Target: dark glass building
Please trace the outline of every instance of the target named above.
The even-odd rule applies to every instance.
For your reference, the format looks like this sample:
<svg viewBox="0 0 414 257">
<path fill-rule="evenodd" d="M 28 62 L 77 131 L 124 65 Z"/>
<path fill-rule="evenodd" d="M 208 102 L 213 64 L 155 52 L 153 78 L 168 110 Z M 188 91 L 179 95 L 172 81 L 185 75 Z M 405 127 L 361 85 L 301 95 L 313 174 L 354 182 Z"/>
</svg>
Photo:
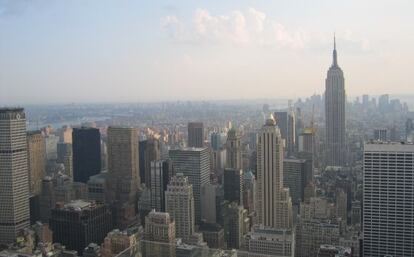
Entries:
<svg viewBox="0 0 414 257">
<path fill-rule="evenodd" d="M 243 204 L 242 194 L 243 196 L 243 171 L 240 169 L 225 168 L 224 173 L 224 200 L 226 200 L 230 202 L 235 202 L 239 205 Z"/>
<path fill-rule="evenodd" d="M 87 183 L 89 177 L 101 173 L 101 154 L 100 133 L 98 129 L 94 128 L 87 128 L 83 127 L 81 128 L 74 128 L 72 136 L 73 136 L 73 173 L 74 181 L 77 182 Z"/>
</svg>

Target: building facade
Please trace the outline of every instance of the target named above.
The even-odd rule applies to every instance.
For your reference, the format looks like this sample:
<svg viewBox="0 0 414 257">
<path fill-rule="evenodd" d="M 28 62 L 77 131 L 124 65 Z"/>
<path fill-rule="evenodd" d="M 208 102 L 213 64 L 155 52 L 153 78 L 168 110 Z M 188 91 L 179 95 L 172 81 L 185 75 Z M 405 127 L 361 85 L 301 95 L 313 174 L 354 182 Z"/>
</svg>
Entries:
<svg viewBox="0 0 414 257">
<path fill-rule="evenodd" d="M 20 230 L 27 228 L 30 224 L 29 195 L 29 181 L 28 177 L 29 171 L 28 167 L 27 146 L 26 123 L 26 116 L 23 108 L 0 108 L 0 222 L 0 244 L 6 244 L 14 242 Z"/>
</svg>

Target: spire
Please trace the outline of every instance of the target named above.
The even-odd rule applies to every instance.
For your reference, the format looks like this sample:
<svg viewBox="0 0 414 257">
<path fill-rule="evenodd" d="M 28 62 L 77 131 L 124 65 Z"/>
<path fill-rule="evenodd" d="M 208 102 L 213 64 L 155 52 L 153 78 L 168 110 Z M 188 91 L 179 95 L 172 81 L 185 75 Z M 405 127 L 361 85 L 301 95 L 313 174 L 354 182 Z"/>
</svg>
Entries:
<svg viewBox="0 0 414 257">
<path fill-rule="evenodd" d="M 338 66 L 337 62 L 337 58 L 336 43 L 336 37 L 334 33 L 334 43 L 333 58 L 333 62 L 332 66 L 336 66 L 334 67 Z"/>
</svg>

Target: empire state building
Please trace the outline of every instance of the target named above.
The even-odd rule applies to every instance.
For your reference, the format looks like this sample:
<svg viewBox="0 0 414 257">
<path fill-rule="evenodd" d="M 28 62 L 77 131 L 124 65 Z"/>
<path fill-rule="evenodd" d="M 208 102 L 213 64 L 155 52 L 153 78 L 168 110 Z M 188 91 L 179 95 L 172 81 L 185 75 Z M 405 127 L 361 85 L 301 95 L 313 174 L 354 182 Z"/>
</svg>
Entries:
<svg viewBox="0 0 414 257">
<path fill-rule="evenodd" d="M 344 77 L 342 69 L 338 66 L 337 59 L 336 43 L 334 39 L 333 62 L 327 73 L 327 77 L 325 83 L 325 111 L 326 133 L 326 164 L 330 166 L 341 166 L 345 164 L 345 155 L 346 151 L 345 136 L 345 104 L 346 98 L 344 84 Z"/>
</svg>

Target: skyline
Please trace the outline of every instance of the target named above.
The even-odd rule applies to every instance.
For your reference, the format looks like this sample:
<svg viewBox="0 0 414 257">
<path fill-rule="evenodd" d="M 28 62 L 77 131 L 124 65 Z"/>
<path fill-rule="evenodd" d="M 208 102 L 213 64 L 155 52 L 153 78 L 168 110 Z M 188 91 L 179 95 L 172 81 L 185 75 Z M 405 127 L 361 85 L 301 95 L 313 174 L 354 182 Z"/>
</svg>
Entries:
<svg viewBox="0 0 414 257">
<path fill-rule="evenodd" d="M 299 1 L 289 4 L 278 1 L 271 3 L 264 1 L 230 1 L 219 5 L 214 1 L 204 3 L 159 1 L 149 3 L 130 1 L 117 2 L 101 1 L 96 6 L 96 1 L 66 1 L 58 2 L 46 0 L 25 1 L 21 0 L 14 1 L 2 0 L 0 4 L 0 55 L 0 103 L 5 104 L 15 104 L 109 102 L 142 102 L 188 100 L 273 99 L 290 99 L 323 93 L 326 73 L 331 63 L 331 54 L 333 47 L 333 34 L 336 33 L 339 65 L 345 70 L 347 96 L 351 97 L 365 93 L 376 95 L 387 93 L 392 95 L 411 94 L 410 85 L 404 81 L 410 67 L 409 63 L 414 54 L 410 46 L 414 42 L 414 38 L 409 32 L 413 27 L 408 11 L 413 4 L 408 1 L 400 1 L 396 3 L 365 1 L 356 5 L 354 1 L 347 3 L 318 1 L 310 3 Z"/>
</svg>

